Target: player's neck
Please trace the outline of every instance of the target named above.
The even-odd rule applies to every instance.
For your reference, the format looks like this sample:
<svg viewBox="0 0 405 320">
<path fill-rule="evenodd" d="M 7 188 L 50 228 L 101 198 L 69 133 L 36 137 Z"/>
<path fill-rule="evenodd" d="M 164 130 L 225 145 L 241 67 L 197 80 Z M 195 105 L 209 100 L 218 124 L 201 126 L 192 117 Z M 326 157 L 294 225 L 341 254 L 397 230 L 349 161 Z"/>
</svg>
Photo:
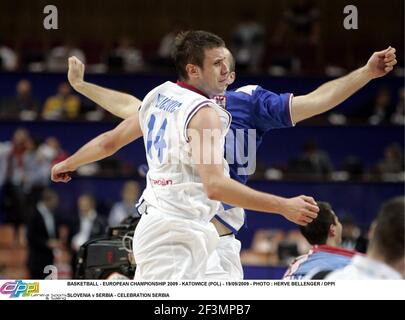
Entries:
<svg viewBox="0 0 405 320">
<path fill-rule="evenodd" d="M 178 85 L 185 88 L 195 92 L 208 98 L 209 98 L 209 95 L 204 92 L 194 84 L 189 82 L 190 81 L 183 81 L 177 80 L 177 85 Z"/>
<path fill-rule="evenodd" d="M 328 237 L 326 243 L 326 245 L 334 247 L 337 247 L 338 245 L 338 244 L 337 240 L 333 237 Z"/>
</svg>

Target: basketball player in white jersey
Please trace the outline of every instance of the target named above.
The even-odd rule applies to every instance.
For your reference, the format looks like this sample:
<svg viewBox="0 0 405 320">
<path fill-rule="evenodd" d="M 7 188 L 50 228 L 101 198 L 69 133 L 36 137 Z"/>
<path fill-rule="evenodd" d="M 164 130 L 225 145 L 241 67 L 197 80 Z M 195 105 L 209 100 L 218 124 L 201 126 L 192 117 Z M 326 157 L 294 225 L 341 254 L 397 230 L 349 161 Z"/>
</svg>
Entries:
<svg viewBox="0 0 405 320">
<path fill-rule="evenodd" d="M 309 95 L 293 98 L 293 116 L 298 109 L 300 118 L 293 117 L 295 123 L 299 121 L 325 111 L 337 104 L 335 100 L 348 97 L 368 81 L 372 79 L 386 74 L 391 71 L 396 63 L 394 47 L 373 54 L 366 66 L 346 76 L 344 80 L 338 79 L 329 83 Z M 210 278 L 229 279 L 242 279 L 243 275 L 239 257 L 240 243 L 229 230 L 238 230 L 243 223 L 244 215 L 242 209 L 232 208 L 225 211 L 223 215 L 217 214 L 224 221 L 233 228 L 228 228 L 216 218 L 212 220 L 217 228 L 218 233 L 222 235 L 216 251 L 211 255 L 206 276 Z M 76 57 L 70 57 L 69 62 L 69 70 L 68 77 L 71 84 L 76 90 L 117 116 L 125 119 L 138 112 L 141 101 L 133 96 L 104 88 L 84 81 L 84 65 Z M 241 116 L 235 113 L 235 101 L 231 100 L 227 106 L 235 118 L 239 121 Z M 230 71 L 234 70 L 232 66 L 232 55 L 228 53 Z M 244 109 L 252 108 L 244 98 Z M 333 87 L 336 92 L 329 98 L 330 87 Z M 216 268 L 219 263 L 227 273 L 224 277 L 223 270 Z M 247 123 L 245 128 L 255 128 L 254 124 Z M 312 96 L 320 101 L 316 104 L 312 103 Z M 348 83 L 349 90 L 343 86 Z M 323 92 L 327 92 L 326 98 L 321 89 L 324 88 Z M 233 76 L 231 71 L 230 77 Z M 366 77 L 365 81 L 361 80 Z"/>
<path fill-rule="evenodd" d="M 149 168 L 147 179 L 147 187 L 143 195 L 147 207 L 137 227 L 134 237 L 134 253 L 137 264 L 135 279 L 139 280 L 168 279 L 200 279 L 205 277 L 208 257 L 216 247 L 219 238 L 218 233 L 210 221 L 218 209 L 221 202 L 258 211 L 277 213 L 298 224 L 309 224 L 317 215 L 318 208 L 312 198 L 304 196 L 288 199 L 256 191 L 245 186 L 229 178 L 224 172 L 223 147 L 223 140 L 229 126 L 230 114 L 208 99 L 218 94 L 222 94 L 227 84 L 229 70 L 225 62 L 226 51 L 224 43 L 219 37 L 204 31 L 190 31 L 179 35 L 176 41 L 176 51 L 174 58 L 180 81 L 176 83 L 167 82 L 151 91 L 145 98 L 138 113 L 124 121 L 116 128 L 92 140 L 69 158 L 53 167 L 52 172 L 52 181 L 70 182 L 69 172 L 76 170 L 81 165 L 107 157 L 128 143 L 143 135 Z"/>
</svg>

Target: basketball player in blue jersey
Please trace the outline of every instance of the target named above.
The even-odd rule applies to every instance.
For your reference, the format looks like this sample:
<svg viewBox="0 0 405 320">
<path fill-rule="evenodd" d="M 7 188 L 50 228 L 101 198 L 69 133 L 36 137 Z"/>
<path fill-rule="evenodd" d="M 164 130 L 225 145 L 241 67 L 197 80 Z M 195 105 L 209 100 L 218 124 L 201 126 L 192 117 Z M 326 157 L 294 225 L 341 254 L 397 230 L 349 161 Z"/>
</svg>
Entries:
<svg viewBox="0 0 405 320">
<path fill-rule="evenodd" d="M 221 202 L 258 211 L 280 214 L 294 223 L 305 225 L 311 222 L 317 215 L 318 208 L 313 198 L 302 196 L 288 199 L 256 191 L 228 177 L 224 157 L 224 139 L 230 124 L 230 113 L 207 98 L 223 93 L 227 85 L 229 70 L 226 60 L 226 49 L 223 40 L 216 35 L 203 31 L 190 31 L 180 34 L 176 40 L 176 52 L 174 59 L 179 78 L 177 83 L 167 82 L 153 89 L 144 99 L 138 112 L 125 120 L 113 130 L 103 134 L 88 143 L 70 157 L 52 168 L 51 179 L 56 182 L 68 182 L 71 178 L 68 173 L 74 171 L 80 166 L 107 157 L 129 143 L 143 135 L 149 168 L 146 187 L 143 196 L 147 208 L 135 230 L 133 250 L 137 266 L 135 276 L 135 280 L 172 279 L 195 279 L 206 278 L 207 262 L 208 258 L 215 249 L 219 240 L 218 233 L 211 221 L 215 213 L 219 211 Z"/>
<path fill-rule="evenodd" d="M 242 142 L 243 148 L 238 148 L 228 142 L 226 146 L 231 153 L 234 147 L 239 152 L 247 149 L 249 129 L 256 129 L 256 149 L 260 146 L 265 133 L 271 129 L 285 127 L 292 127 L 298 122 L 329 110 L 345 100 L 373 79 L 383 76 L 391 71 L 396 63 L 395 49 L 390 47 L 372 55 L 366 65 L 341 78 L 328 82 L 309 94 L 295 97 L 291 94 L 276 94 L 256 85 L 243 87 L 235 91 L 225 91 L 225 99 L 221 99 L 222 104 L 226 99 L 226 109 L 233 115 L 229 135 L 236 137 L 236 129 L 242 129 L 244 138 Z M 213 221 L 221 237 L 217 250 L 212 256 L 213 265 L 220 259 L 222 265 L 227 272 L 230 279 L 243 279 L 243 273 L 239 256 L 240 248 L 240 243 L 234 236 L 244 223 L 244 213 L 242 209 L 226 206 L 222 211 L 218 212 Z M 136 114 L 141 103 L 136 97 L 104 88 L 84 81 L 84 66 L 77 58 L 73 57 L 69 59 L 69 68 L 68 77 L 71 84 L 76 90 L 113 114 L 124 119 Z M 229 165 L 231 177 L 243 183 L 247 183 L 249 168 L 237 162 Z M 234 65 L 232 56 L 228 52 L 228 61 L 231 72 L 233 71 Z M 216 274 L 215 268 L 211 268 L 209 262 L 208 275 L 215 278 Z M 229 85 L 234 79 L 234 73 L 230 72 Z M 220 278 L 223 276 L 218 273 Z"/>
<path fill-rule="evenodd" d="M 342 226 L 332 208 L 330 204 L 325 202 L 317 202 L 319 208 L 318 217 L 311 223 L 306 226 L 300 226 L 301 233 L 312 247 L 307 254 L 298 257 L 290 264 L 288 269 L 284 275 L 283 279 L 288 280 L 295 280 L 302 279 L 307 276 L 320 270 L 325 270 L 332 271 L 342 268 L 351 263 L 351 259 L 356 253 L 355 251 L 339 248 L 342 238 Z"/>
</svg>

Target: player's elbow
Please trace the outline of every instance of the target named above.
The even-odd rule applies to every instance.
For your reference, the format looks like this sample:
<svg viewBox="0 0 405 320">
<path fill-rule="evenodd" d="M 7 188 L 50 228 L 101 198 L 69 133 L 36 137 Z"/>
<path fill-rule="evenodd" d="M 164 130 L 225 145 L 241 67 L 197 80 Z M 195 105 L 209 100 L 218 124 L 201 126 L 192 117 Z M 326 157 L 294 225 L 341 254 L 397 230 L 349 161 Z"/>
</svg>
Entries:
<svg viewBox="0 0 405 320">
<path fill-rule="evenodd" d="M 111 134 L 107 133 L 105 133 L 102 137 L 101 142 L 100 140 L 99 146 L 101 149 L 103 154 L 108 155 L 110 155 L 116 152 L 117 148 L 117 144 L 116 139 L 113 138 Z"/>
<path fill-rule="evenodd" d="M 117 114 L 120 118 L 125 119 L 129 118 L 137 113 L 138 113 L 139 105 L 135 100 L 134 102 L 127 105 L 121 110 L 120 110 L 119 114 Z"/>
</svg>

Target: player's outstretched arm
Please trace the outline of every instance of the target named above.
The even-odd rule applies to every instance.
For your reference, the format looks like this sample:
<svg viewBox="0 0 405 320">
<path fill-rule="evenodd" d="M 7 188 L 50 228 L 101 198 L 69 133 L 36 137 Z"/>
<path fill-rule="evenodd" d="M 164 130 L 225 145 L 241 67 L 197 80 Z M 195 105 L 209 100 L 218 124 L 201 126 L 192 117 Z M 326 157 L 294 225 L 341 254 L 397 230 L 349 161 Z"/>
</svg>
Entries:
<svg viewBox="0 0 405 320">
<path fill-rule="evenodd" d="M 75 90 L 93 101 L 106 110 L 118 117 L 125 119 L 137 113 L 142 101 L 132 95 L 112 90 L 84 81 L 84 76 L 85 66 L 77 57 L 73 56 L 68 59 L 68 79 L 70 83 Z"/>
<path fill-rule="evenodd" d="M 143 135 L 140 127 L 138 114 L 135 115 L 123 121 L 113 130 L 103 133 L 86 144 L 70 157 L 63 161 L 53 166 L 51 173 L 51 180 L 55 182 L 69 182 L 71 179 L 70 173 L 74 171 L 80 166 L 103 159 L 113 154 L 126 145 Z"/>
<path fill-rule="evenodd" d="M 358 69 L 343 77 L 327 82 L 314 91 L 306 95 L 294 97 L 292 101 L 292 119 L 294 123 L 298 122 L 329 110 L 341 103 L 360 89 L 373 79 L 383 76 L 392 71 L 397 62 L 395 52 L 395 48 L 389 47 L 386 49 L 375 53 L 371 56 L 366 65 Z"/>
<path fill-rule="evenodd" d="M 210 199 L 227 203 L 234 206 L 264 212 L 277 213 L 282 215 L 287 219 L 293 222 L 301 225 L 305 225 L 317 217 L 318 208 L 313 198 L 305 196 L 301 196 L 289 199 L 272 195 L 254 190 L 236 181 L 229 178 L 224 175 L 223 161 L 218 161 L 218 156 L 222 160 L 223 150 L 222 144 L 218 142 L 219 135 L 214 133 L 210 140 L 207 135 L 210 131 L 216 132 L 220 132 L 220 120 L 214 109 L 207 107 L 197 112 L 190 122 L 188 129 L 193 159 L 203 183 L 205 191 Z"/>
</svg>

